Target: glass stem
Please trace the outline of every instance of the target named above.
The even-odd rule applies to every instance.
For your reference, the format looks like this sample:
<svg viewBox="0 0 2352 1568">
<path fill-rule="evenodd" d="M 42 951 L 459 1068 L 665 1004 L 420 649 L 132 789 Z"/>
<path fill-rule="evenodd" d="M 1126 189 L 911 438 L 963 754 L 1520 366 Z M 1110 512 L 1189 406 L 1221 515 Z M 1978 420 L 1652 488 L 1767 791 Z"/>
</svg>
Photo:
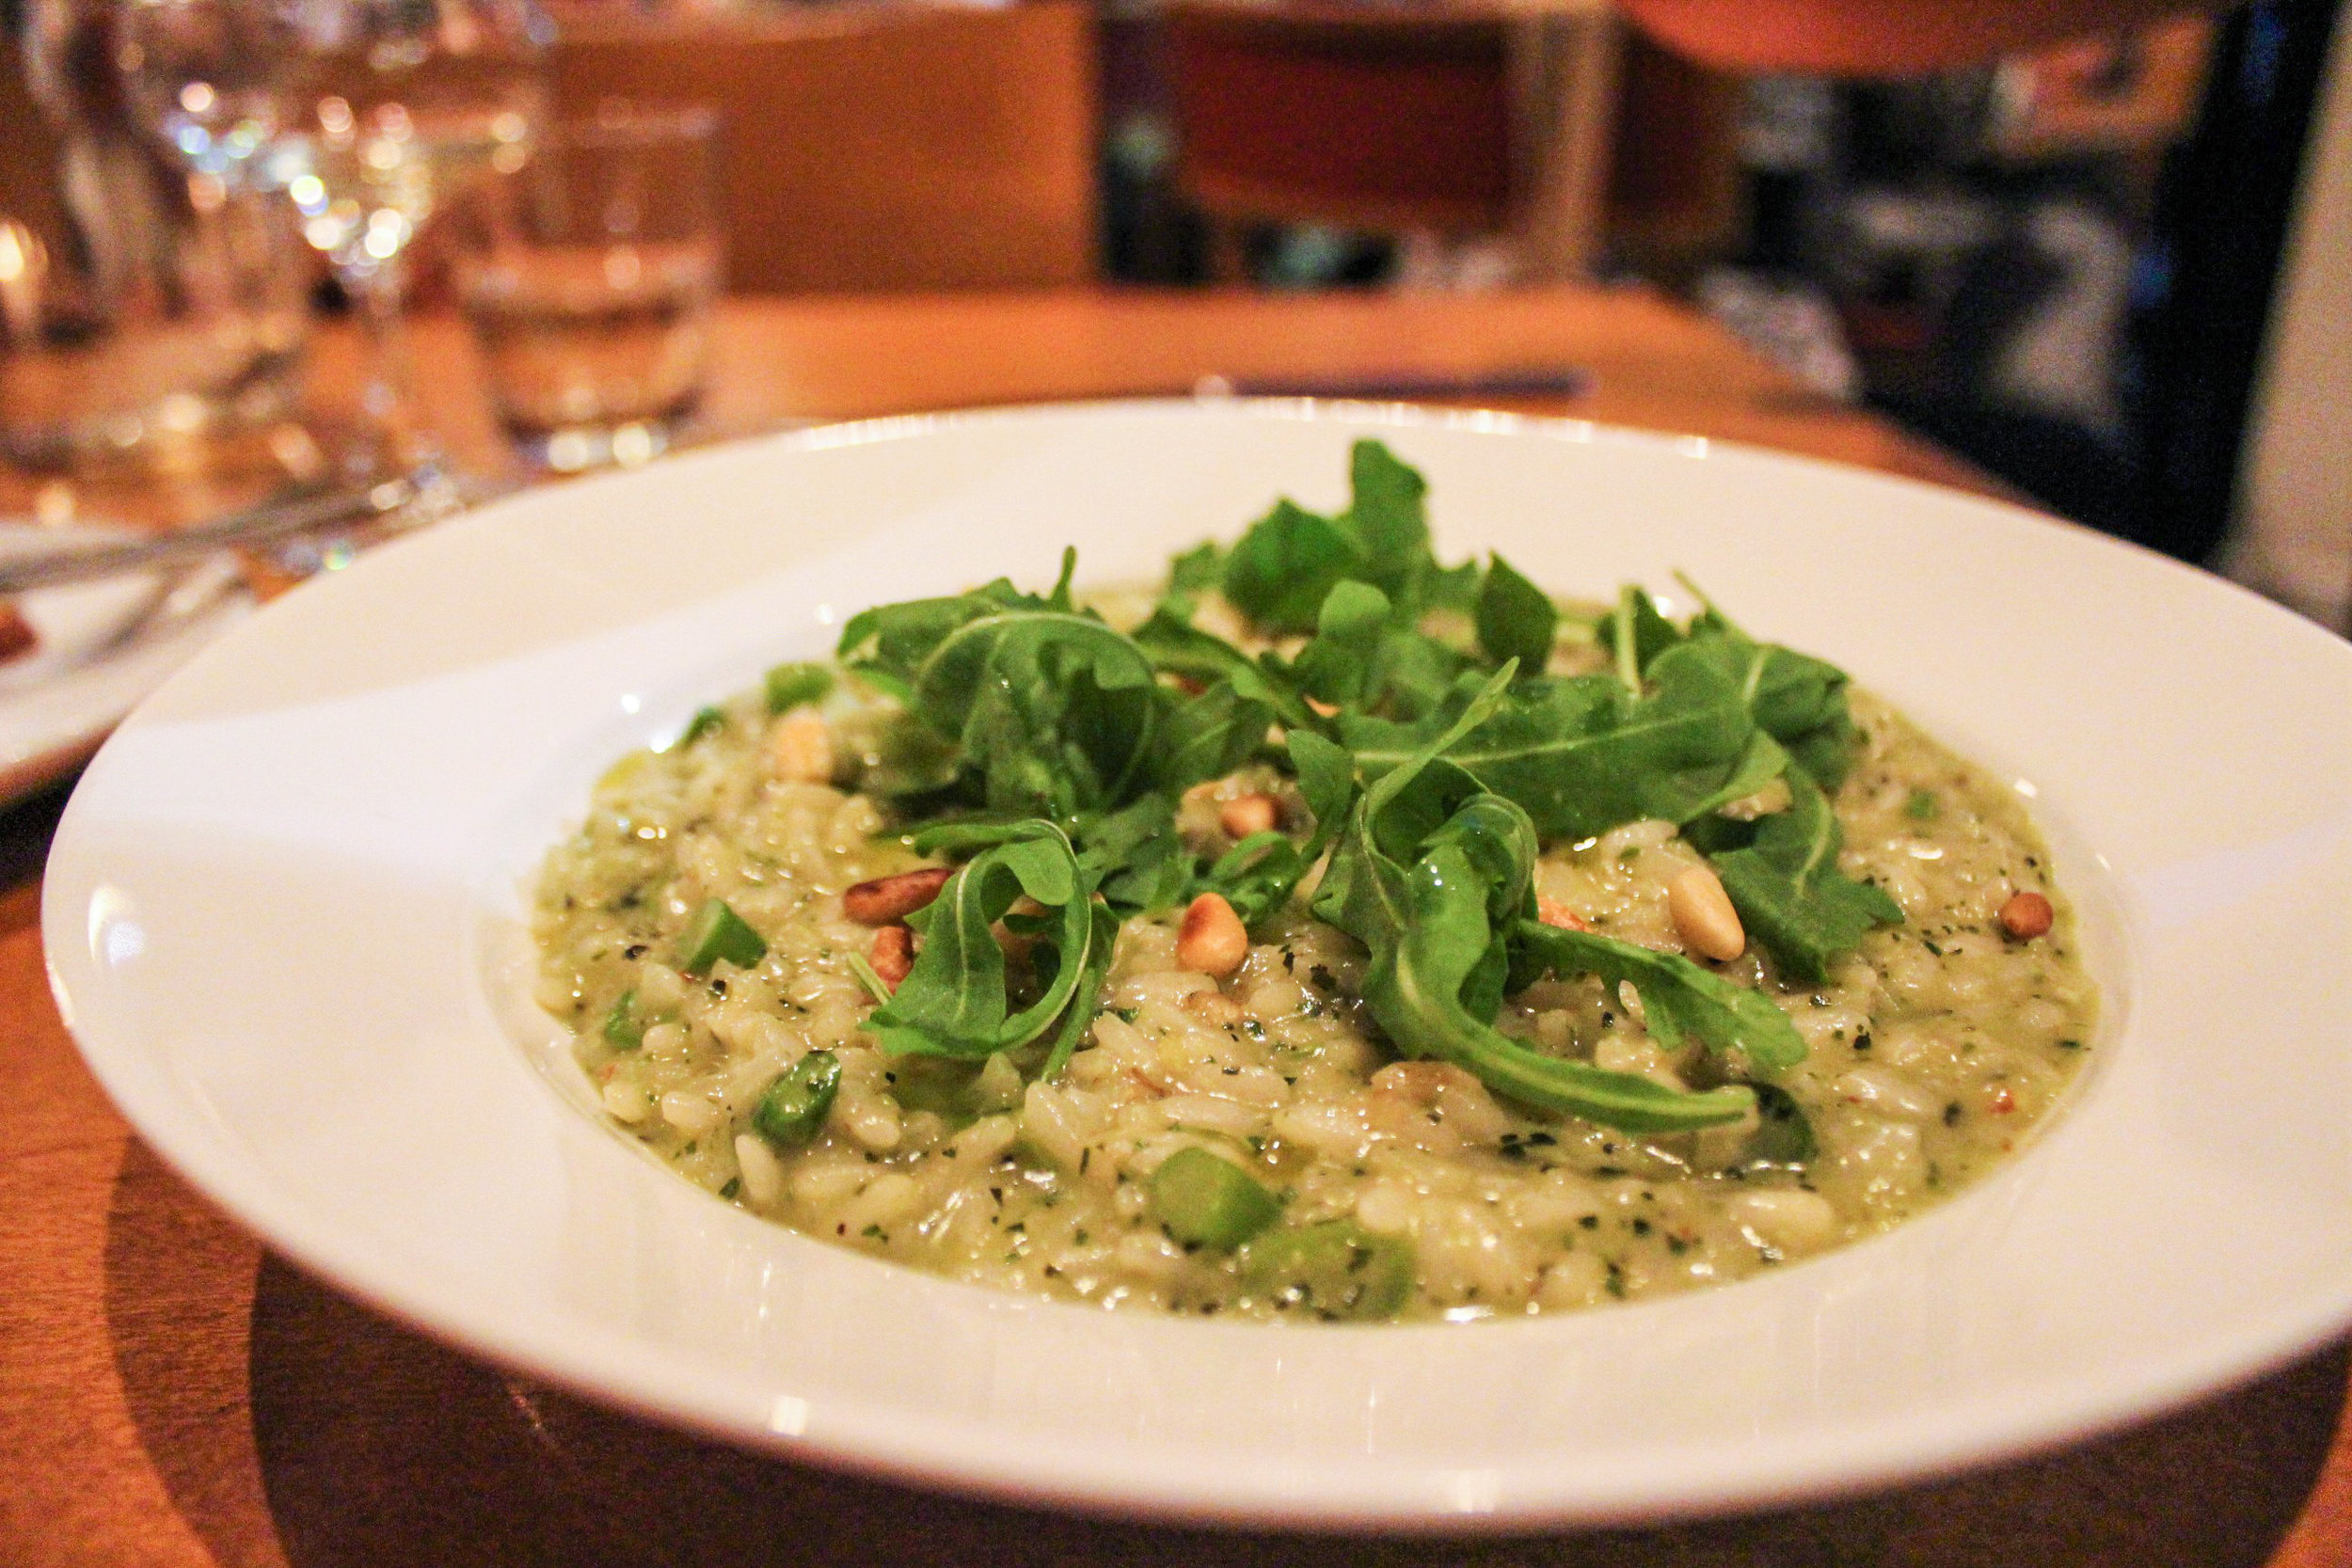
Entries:
<svg viewBox="0 0 2352 1568">
<path fill-rule="evenodd" d="M 366 456 L 379 477 L 405 474 L 439 461 L 438 448 L 415 418 L 405 310 L 406 277 L 398 258 L 346 271 L 343 279 L 364 323 L 369 345 L 367 372 L 360 395 L 360 409 L 371 451 Z"/>
</svg>

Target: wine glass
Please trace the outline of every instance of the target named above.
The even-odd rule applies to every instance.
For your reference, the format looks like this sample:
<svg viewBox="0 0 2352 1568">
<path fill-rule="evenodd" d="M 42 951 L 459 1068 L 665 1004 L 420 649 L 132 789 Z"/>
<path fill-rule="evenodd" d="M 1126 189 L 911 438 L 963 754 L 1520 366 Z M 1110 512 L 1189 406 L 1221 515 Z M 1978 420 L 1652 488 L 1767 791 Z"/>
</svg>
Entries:
<svg viewBox="0 0 2352 1568">
<path fill-rule="evenodd" d="M 303 238 L 325 257 L 369 329 L 370 369 L 360 401 L 366 436 L 345 459 L 358 479 L 408 474 L 440 466 L 437 446 L 412 417 L 403 325 L 410 244 L 435 214 L 496 172 L 511 172 L 526 162 L 544 100 L 540 60 L 550 31 L 532 0 L 128 0 L 117 63 L 138 118 L 200 178 L 283 193 L 295 209 Z"/>
<path fill-rule="evenodd" d="M 143 50 L 122 0 L 23 0 L 13 59 L 0 58 L 0 78 L 23 71 L 23 87 L 42 125 L 39 135 L 14 124 L 0 152 L 20 196 L 0 256 L 0 442 L 12 462 L 70 467 L 96 504 L 135 509 L 158 520 L 180 510 L 246 498 L 249 482 L 276 483 L 294 447 L 282 418 L 295 401 L 311 268 L 276 204 L 199 169 L 223 166 L 203 125 L 186 124 L 181 141 L 202 155 L 196 164 L 158 135 L 129 90 Z M 223 90 L 188 90 L 224 137 L 250 146 L 267 135 L 240 114 L 211 111 L 251 99 L 246 80 L 223 74 Z"/>
<path fill-rule="evenodd" d="M 525 163 L 544 105 L 542 57 L 549 29 L 531 0 L 240 0 L 275 6 L 299 43 L 288 85 L 278 93 L 280 125 L 267 158 L 271 176 L 298 210 L 305 239 L 326 257 L 369 326 L 373 368 L 361 405 L 377 437 L 379 469 L 401 472 L 438 462 L 438 451 L 411 418 L 403 325 L 409 245 L 436 214 L 496 172 L 512 172 Z"/>
<path fill-rule="evenodd" d="M 303 239 L 324 255 L 367 326 L 372 352 L 360 404 L 365 436 L 345 457 L 353 477 L 371 479 L 439 467 L 438 448 L 412 417 L 403 325 L 409 245 L 434 215 L 494 172 L 511 172 L 526 162 L 544 101 L 540 60 L 551 31 L 533 0 L 123 0 L 114 62 L 135 118 L 199 181 L 218 182 L 216 189 L 280 191 L 294 204 Z"/>
<path fill-rule="evenodd" d="M 116 10 L 113 32 L 114 65 L 133 118 L 194 175 L 240 188 L 256 187 L 262 155 L 271 148 L 279 127 L 280 97 L 290 83 L 297 42 L 284 11 L 247 0 L 128 0 Z"/>
</svg>

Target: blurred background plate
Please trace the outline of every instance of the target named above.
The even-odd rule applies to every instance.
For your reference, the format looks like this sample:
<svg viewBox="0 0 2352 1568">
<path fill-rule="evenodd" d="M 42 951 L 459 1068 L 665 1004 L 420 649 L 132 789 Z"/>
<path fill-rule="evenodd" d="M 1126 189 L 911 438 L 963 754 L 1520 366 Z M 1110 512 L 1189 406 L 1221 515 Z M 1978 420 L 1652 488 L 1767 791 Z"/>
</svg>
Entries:
<svg viewBox="0 0 2352 1568">
<path fill-rule="evenodd" d="M 135 573 L 99 581 L 32 592 L 18 600 L 18 610 L 39 641 L 24 654 L 0 665 L 0 801 L 13 800 L 65 774 L 85 760 L 118 721 L 193 655 L 251 611 L 251 603 L 228 564 L 216 562 L 168 574 Z M 25 554 L 114 543 L 135 536 L 125 531 L 0 522 L 0 562 Z"/>
</svg>

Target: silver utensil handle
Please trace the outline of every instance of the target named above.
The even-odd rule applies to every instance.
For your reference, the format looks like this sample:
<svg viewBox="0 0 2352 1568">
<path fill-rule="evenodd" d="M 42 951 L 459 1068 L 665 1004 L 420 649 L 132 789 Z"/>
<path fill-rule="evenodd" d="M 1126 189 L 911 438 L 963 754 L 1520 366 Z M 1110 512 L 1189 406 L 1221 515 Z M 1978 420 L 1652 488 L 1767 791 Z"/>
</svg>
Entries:
<svg viewBox="0 0 2352 1568">
<path fill-rule="evenodd" d="M 9 594 L 193 561 L 228 549 L 266 545 L 330 528 L 375 520 L 411 507 L 445 499 L 450 510 L 462 502 L 458 485 L 445 474 L 392 478 L 363 490 L 343 490 L 253 508 L 184 529 L 117 544 L 72 548 L 0 561 L 0 594 Z"/>
</svg>

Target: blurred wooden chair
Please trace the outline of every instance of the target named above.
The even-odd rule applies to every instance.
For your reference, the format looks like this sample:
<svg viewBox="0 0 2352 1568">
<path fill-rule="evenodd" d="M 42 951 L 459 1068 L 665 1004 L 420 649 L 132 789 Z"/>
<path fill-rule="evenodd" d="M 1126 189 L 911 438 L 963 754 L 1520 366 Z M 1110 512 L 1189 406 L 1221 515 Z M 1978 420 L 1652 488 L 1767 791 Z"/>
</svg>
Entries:
<svg viewBox="0 0 2352 1568">
<path fill-rule="evenodd" d="M 1646 276 L 1682 287 L 1738 248 L 1746 220 L 1738 138 L 1745 80 L 1695 63 L 1634 33 L 1629 36 L 1621 57 L 1616 125 L 1606 198 L 1609 245 L 1615 259 Z"/>
<path fill-rule="evenodd" d="M 53 225 L 57 215 L 57 198 L 55 186 L 57 137 L 25 84 L 22 55 L 13 42 L 0 34 L 0 212 L 38 230 Z"/>
<path fill-rule="evenodd" d="M 1315 223 L 1360 231 L 1510 236 L 1523 276 L 1570 277 L 1587 270 L 1599 245 L 1617 33 L 1604 0 L 1173 0 L 1166 18 L 1169 89 L 1177 126 L 1177 188 L 1212 222 L 1232 274 L 1236 230 L 1248 224 Z"/>
<path fill-rule="evenodd" d="M 1095 68 L 1091 10 L 1082 0 L 1041 0 L 1000 9 L 848 5 L 665 21 L 565 11 L 552 71 L 557 113 L 586 116 L 606 99 L 707 103 L 720 111 L 730 287 L 742 292 L 846 292 L 1039 286 L 1082 282 L 1094 277 L 1096 238 Z"/>
<path fill-rule="evenodd" d="M 2151 200 L 2166 151 L 2187 136 L 2203 94 L 2213 48 L 2214 22 L 2202 16 L 2186 16 L 2111 37 L 2097 38 L 2005 61 L 1995 72 L 1987 151 L 2012 167 L 2108 155 L 2124 160 L 2146 200 Z"/>
</svg>

